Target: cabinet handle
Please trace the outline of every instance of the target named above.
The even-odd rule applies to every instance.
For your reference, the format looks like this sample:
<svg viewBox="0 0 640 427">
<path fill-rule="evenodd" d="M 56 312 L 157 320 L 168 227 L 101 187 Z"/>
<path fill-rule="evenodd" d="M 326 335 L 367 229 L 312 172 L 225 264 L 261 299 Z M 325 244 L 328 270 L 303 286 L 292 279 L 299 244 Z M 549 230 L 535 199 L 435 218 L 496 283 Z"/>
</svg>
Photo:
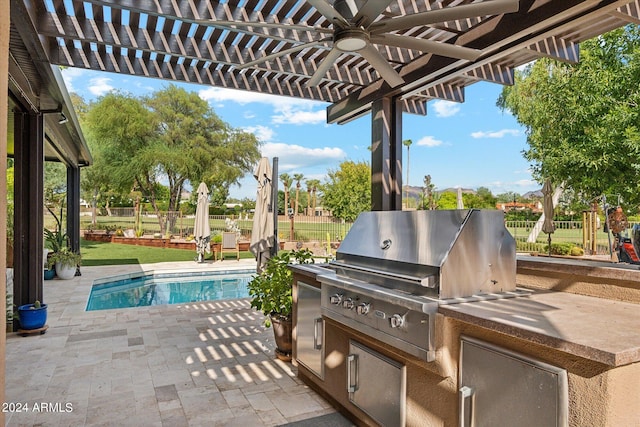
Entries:
<svg viewBox="0 0 640 427">
<path fill-rule="evenodd" d="M 474 389 L 468 386 L 464 386 L 459 389 L 459 427 L 473 427 L 474 423 L 473 417 L 474 407 L 473 409 L 474 397 Z"/>
<path fill-rule="evenodd" d="M 314 337 L 313 346 L 314 350 L 321 350 L 322 348 L 322 328 L 323 322 L 322 318 L 318 318 L 314 319 Z"/>
<path fill-rule="evenodd" d="M 358 356 L 355 354 L 350 354 L 347 358 L 347 390 L 349 393 L 353 393 L 357 391 L 357 386 Z"/>
</svg>

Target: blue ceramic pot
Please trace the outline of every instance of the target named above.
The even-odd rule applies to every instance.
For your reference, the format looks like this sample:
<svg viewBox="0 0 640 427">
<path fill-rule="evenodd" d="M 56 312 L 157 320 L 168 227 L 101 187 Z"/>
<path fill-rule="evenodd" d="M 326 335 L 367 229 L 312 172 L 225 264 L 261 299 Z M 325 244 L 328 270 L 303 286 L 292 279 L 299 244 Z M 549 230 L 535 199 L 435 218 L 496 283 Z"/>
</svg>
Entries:
<svg viewBox="0 0 640 427">
<path fill-rule="evenodd" d="M 20 329 L 27 330 L 42 328 L 45 324 L 47 319 L 47 304 L 41 304 L 41 308 L 35 308 L 33 304 L 27 304 L 18 307 L 19 321 L 20 325 Z"/>
<path fill-rule="evenodd" d="M 44 280 L 50 280 L 54 278 L 56 274 L 55 271 L 56 270 L 52 268 L 50 269 L 45 269 L 44 272 Z"/>
</svg>

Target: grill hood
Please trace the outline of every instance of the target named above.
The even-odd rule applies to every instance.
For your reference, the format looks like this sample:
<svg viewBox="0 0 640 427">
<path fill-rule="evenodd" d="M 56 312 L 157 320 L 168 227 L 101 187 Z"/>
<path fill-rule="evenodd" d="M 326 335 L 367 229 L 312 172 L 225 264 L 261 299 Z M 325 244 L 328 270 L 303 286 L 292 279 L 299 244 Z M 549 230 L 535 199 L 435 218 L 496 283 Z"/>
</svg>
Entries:
<svg viewBox="0 0 640 427">
<path fill-rule="evenodd" d="M 338 273 L 388 287 L 400 288 L 415 294 L 431 295 L 442 299 L 511 291 L 515 290 L 516 259 L 515 254 L 515 241 L 505 227 L 503 213 L 499 211 L 470 209 L 465 210 L 409 211 L 387 211 L 367 212 L 360 214 L 338 249 L 335 260 L 330 264 Z"/>
</svg>

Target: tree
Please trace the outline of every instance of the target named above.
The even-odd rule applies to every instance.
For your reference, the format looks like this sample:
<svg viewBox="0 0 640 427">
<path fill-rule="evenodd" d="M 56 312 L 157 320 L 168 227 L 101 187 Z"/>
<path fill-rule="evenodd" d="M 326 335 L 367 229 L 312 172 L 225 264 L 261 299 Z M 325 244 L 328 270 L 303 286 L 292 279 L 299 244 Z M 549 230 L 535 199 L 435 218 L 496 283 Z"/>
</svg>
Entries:
<svg viewBox="0 0 640 427">
<path fill-rule="evenodd" d="M 457 194 L 453 192 L 448 191 L 440 194 L 439 197 L 437 207 L 440 210 L 448 210 L 457 208 Z"/>
<path fill-rule="evenodd" d="M 323 205 L 332 211 L 333 216 L 348 221 L 354 221 L 360 212 L 371 210 L 371 170 L 370 165 L 366 162 L 361 162 L 345 161 L 340 164 L 338 170 L 330 170 L 328 173 L 328 181 L 323 187 Z"/>
<path fill-rule="evenodd" d="M 212 192 L 211 205 L 222 204 L 228 195 L 229 186 L 236 183 L 250 170 L 260 157 L 257 138 L 252 134 L 234 129 L 220 119 L 204 100 L 194 93 L 190 93 L 173 85 L 166 88 L 146 98 L 137 98 L 121 93 L 111 93 L 101 98 L 92 106 L 86 117 L 90 134 L 99 148 L 95 161 L 97 167 L 103 167 L 109 171 L 108 179 L 110 186 L 118 191 L 128 193 L 137 188 L 148 200 L 157 216 L 162 233 L 168 230 L 160 212 L 158 188 L 156 184 L 162 180 L 168 181 L 169 194 L 167 207 L 168 211 L 177 211 L 184 186 L 189 182 L 192 187 L 204 181 Z M 101 173 L 98 180 L 103 180 L 105 175 Z"/>
<path fill-rule="evenodd" d="M 293 180 L 297 181 L 296 182 L 296 191 L 295 202 L 294 215 L 298 216 L 299 202 L 299 195 L 301 186 L 301 182 L 304 178 L 303 174 L 298 173 L 293 175 Z"/>
<path fill-rule="evenodd" d="M 434 210 L 436 207 L 436 201 L 434 200 L 435 186 L 431 181 L 431 175 L 425 175 L 423 179 L 423 188 L 422 205 L 422 209 L 429 210 Z"/>
<path fill-rule="evenodd" d="M 317 206 L 317 192 L 319 188 L 321 183 L 318 179 L 310 179 L 306 181 L 307 186 L 311 189 L 312 206 L 312 215 L 315 215 L 315 211 Z"/>
<path fill-rule="evenodd" d="M 157 165 L 169 181 L 169 201 L 168 210 L 177 211 L 185 183 L 190 182 L 193 188 L 203 181 L 212 189 L 212 203 L 228 197 L 229 187 L 233 184 L 237 184 L 246 173 L 252 171 L 253 167 L 260 157 L 257 138 L 253 134 L 232 128 L 218 117 L 210 106 L 194 92 L 189 92 L 174 85 L 169 85 L 166 89 L 156 92 L 150 97 L 145 99 L 145 103 L 155 115 L 158 125 L 158 144 L 154 144 Z"/>
<path fill-rule="evenodd" d="M 581 43 L 581 61 L 577 64 L 567 64 L 541 58 L 523 72 L 517 74 L 515 86 L 504 88 L 497 105 L 513 113 L 517 119 L 527 130 L 529 148 L 523 154 L 533 165 L 533 175 L 540 183 L 549 178 L 555 183 L 563 182 L 583 199 L 590 200 L 605 194 L 620 194 L 625 201 L 637 205 L 640 201 L 640 193 L 636 189 L 640 179 L 640 41 L 640 27 L 632 25 Z"/>
<path fill-rule="evenodd" d="M 463 198 L 464 206 L 468 208 L 485 209 L 495 209 L 496 207 L 497 198 L 493 195 L 489 189 L 485 187 L 479 187 L 475 193 L 464 193 Z"/>
<path fill-rule="evenodd" d="M 288 203 L 290 190 L 292 183 L 292 178 L 286 173 L 282 173 L 279 177 L 281 182 L 283 183 L 284 201 L 284 214 L 287 215 Z"/>
</svg>

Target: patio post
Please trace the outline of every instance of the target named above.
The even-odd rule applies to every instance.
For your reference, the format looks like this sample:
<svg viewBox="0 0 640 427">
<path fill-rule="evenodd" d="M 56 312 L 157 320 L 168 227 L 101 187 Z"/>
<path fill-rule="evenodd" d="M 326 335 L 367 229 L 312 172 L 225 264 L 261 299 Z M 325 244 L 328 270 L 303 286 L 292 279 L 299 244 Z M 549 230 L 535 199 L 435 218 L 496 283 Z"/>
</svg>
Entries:
<svg viewBox="0 0 640 427">
<path fill-rule="evenodd" d="M 372 175 L 371 187 L 372 211 L 402 210 L 402 109 L 400 102 L 390 97 L 384 97 L 373 102 L 371 111 L 372 119 L 371 171 Z"/>
</svg>

